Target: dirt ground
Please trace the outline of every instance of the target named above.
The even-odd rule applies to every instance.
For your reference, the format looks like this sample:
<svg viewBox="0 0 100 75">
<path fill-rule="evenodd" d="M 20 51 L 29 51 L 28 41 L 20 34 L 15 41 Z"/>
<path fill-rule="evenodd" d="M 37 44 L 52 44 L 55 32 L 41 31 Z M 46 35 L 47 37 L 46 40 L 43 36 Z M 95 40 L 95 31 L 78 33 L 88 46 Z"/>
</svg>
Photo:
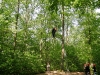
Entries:
<svg viewBox="0 0 100 75">
<path fill-rule="evenodd" d="M 36 74 L 39 75 L 85 75 L 84 72 L 66 72 L 54 71 L 49 71 L 51 72 L 47 72 L 42 74 Z"/>
</svg>

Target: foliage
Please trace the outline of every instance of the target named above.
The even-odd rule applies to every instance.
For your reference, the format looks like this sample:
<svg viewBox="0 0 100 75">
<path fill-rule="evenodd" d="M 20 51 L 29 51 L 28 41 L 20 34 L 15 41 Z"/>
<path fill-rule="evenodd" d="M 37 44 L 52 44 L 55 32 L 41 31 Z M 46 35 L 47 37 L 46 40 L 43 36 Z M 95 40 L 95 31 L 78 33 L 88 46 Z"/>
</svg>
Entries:
<svg viewBox="0 0 100 75">
<path fill-rule="evenodd" d="M 1 0 L 0 5 L 0 74 L 5 75 L 32 75 L 38 73 L 47 71 L 46 70 L 47 64 L 49 61 L 50 65 L 50 69 L 53 70 L 59 70 L 61 69 L 62 55 L 62 30 L 63 32 L 62 25 L 62 13 L 64 17 L 64 22 L 65 26 L 64 31 L 65 32 L 64 37 L 64 50 L 65 48 L 64 57 L 64 70 L 75 71 L 83 71 L 83 64 L 87 61 L 91 63 L 91 62 L 96 63 L 98 73 L 100 72 L 99 68 L 100 68 L 99 64 L 100 64 L 99 60 L 100 60 L 99 54 L 100 54 L 100 26 L 100 11 L 98 14 L 94 11 L 100 8 L 100 1 L 98 0 L 28 0 Z M 56 37 L 52 38 L 51 30 L 55 27 L 57 28 Z M 62 11 L 62 6 L 64 7 L 64 11 Z"/>
<path fill-rule="evenodd" d="M 43 63 L 42 64 L 43 60 L 39 58 L 39 57 L 34 54 L 34 52 L 30 52 L 26 51 L 22 53 L 23 52 L 17 51 L 14 52 L 13 50 L 4 50 L 6 51 L 2 51 L 0 55 L 3 57 L 0 57 L 1 61 L 0 59 L 0 65 L 1 63 L 0 68 L 0 73 L 2 74 L 6 74 L 4 75 L 8 74 L 6 75 L 10 74 L 8 75 L 13 74 L 18 75 L 19 74 L 23 75 L 24 73 L 24 75 L 37 73 L 42 72 L 46 71 L 45 70 L 44 65 L 42 65 Z"/>
</svg>

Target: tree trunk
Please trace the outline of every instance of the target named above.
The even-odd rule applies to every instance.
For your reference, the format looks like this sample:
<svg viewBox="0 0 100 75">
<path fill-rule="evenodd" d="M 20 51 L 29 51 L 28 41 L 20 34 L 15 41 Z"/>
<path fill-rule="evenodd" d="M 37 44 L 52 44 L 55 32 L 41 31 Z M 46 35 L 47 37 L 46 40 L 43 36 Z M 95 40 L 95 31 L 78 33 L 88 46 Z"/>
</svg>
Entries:
<svg viewBox="0 0 100 75">
<path fill-rule="evenodd" d="M 66 43 L 68 46 L 68 26 L 67 24 L 66 36 Z"/>
<path fill-rule="evenodd" d="M 62 53 L 61 59 L 62 57 L 61 64 L 61 70 L 64 70 L 64 5 L 62 3 L 62 52 L 61 55 Z"/>
<path fill-rule="evenodd" d="M 40 45 L 40 58 L 42 58 L 42 49 L 43 43 L 42 36 L 42 32 L 39 34 L 41 34 Z"/>
<path fill-rule="evenodd" d="M 19 12 L 19 8 L 20 0 L 18 0 L 18 4 L 16 17 L 16 24 L 15 29 L 16 31 L 14 35 L 14 52 L 16 50 L 17 40 L 17 28 L 18 24 Z"/>
<path fill-rule="evenodd" d="M 29 17 L 28 4 L 28 0 L 26 0 L 26 4 L 25 9 L 26 9 L 25 13 L 26 11 L 25 16 L 25 20 L 24 33 L 24 37 L 25 35 L 24 42 L 25 46 L 26 50 L 25 48 L 26 52 L 28 49 L 28 41 L 27 43 L 28 37 L 28 27 Z"/>
</svg>

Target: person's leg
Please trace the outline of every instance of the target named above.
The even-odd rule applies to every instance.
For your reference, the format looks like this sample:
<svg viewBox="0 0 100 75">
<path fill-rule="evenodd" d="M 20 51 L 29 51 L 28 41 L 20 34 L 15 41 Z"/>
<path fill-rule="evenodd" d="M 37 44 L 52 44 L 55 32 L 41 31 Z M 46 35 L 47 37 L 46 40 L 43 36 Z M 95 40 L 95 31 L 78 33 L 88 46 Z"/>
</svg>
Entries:
<svg viewBox="0 0 100 75">
<path fill-rule="evenodd" d="M 85 75 L 88 75 L 88 72 L 85 72 Z"/>
<path fill-rule="evenodd" d="M 87 75 L 87 73 L 88 72 L 84 71 L 85 75 Z"/>
<path fill-rule="evenodd" d="M 87 75 L 91 75 L 90 72 L 87 72 Z"/>
<path fill-rule="evenodd" d="M 94 75 L 96 75 L 96 72 L 94 72 Z"/>
</svg>

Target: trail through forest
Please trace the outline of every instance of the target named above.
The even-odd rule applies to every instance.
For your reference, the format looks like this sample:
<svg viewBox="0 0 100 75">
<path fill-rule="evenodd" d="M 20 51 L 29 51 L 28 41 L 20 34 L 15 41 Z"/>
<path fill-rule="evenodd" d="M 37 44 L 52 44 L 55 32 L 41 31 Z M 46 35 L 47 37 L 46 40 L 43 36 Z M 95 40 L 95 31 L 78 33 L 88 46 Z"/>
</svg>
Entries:
<svg viewBox="0 0 100 75">
<path fill-rule="evenodd" d="M 85 75 L 84 72 L 66 72 L 54 71 L 49 71 L 51 72 L 47 72 L 42 74 L 36 74 L 39 75 Z"/>
</svg>

